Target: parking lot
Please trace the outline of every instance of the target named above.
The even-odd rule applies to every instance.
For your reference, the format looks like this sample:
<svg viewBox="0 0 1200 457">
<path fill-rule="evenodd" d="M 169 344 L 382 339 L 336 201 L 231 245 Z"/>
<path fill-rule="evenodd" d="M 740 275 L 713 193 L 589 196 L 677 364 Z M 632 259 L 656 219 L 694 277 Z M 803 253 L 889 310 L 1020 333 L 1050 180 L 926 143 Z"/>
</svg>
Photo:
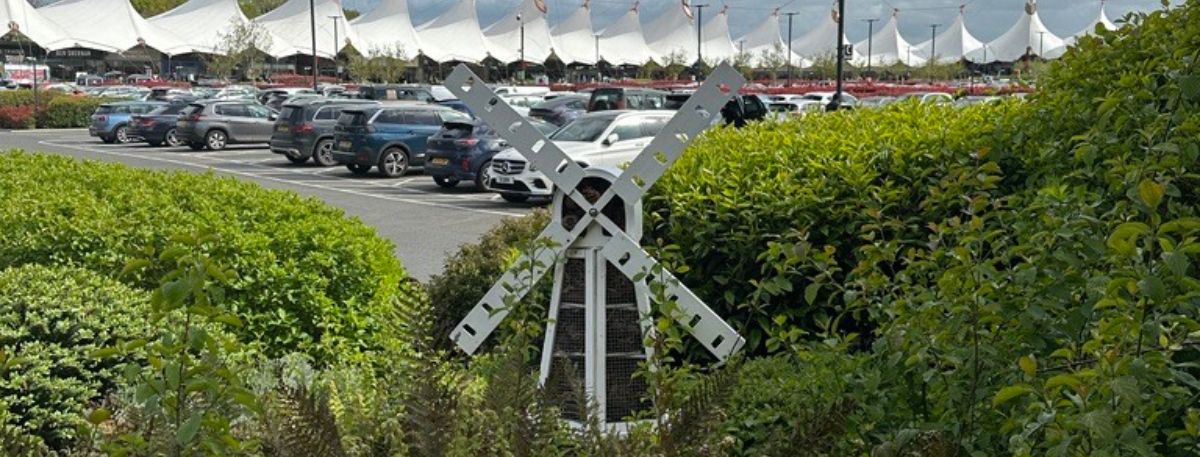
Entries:
<svg viewBox="0 0 1200 457">
<path fill-rule="evenodd" d="M 528 214 L 537 204 L 519 205 L 506 202 L 496 194 L 476 192 L 465 185 L 452 189 L 439 188 L 431 179 L 417 171 L 400 178 L 385 178 L 373 172 L 365 176 L 356 176 L 344 167 L 319 167 L 310 162 L 303 165 L 292 165 L 285 157 L 270 152 L 265 145 L 234 146 L 222 151 L 193 151 L 188 148 L 152 148 L 143 143 L 105 144 L 81 130 L 0 132 L 0 149 L 18 148 L 81 158 L 117 162 L 137 167 L 205 172 L 210 171 L 258 183 L 267 187 L 294 191 L 302 195 L 315 197 L 375 227 L 381 235 L 395 242 L 397 255 L 415 278 L 424 280 L 441 270 L 446 256 L 461 244 L 475 240 L 504 217 Z"/>
</svg>

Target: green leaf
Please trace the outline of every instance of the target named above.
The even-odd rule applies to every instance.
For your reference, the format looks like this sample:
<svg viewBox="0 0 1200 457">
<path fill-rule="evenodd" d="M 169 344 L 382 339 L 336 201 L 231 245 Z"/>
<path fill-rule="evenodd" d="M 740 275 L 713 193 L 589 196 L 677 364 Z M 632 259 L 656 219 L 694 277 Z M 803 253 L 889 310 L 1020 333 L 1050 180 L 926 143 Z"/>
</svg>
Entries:
<svg viewBox="0 0 1200 457">
<path fill-rule="evenodd" d="M 1165 193 L 1163 186 L 1155 181 L 1147 179 L 1140 182 L 1138 186 L 1138 191 L 1140 199 L 1149 207 L 1152 213 L 1158 207 Z"/>
<path fill-rule="evenodd" d="M 126 263 L 119 276 L 121 277 L 125 277 L 134 272 L 150 266 L 151 262 L 147 259 L 138 258 L 130 260 Z"/>
<path fill-rule="evenodd" d="M 121 352 L 119 348 L 115 347 L 103 347 L 105 348 L 96 349 L 90 354 L 92 358 L 99 359 L 108 358 L 116 355 Z"/>
<path fill-rule="evenodd" d="M 993 399 L 992 403 L 994 407 L 998 406 L 1014 399 L 1034 392 L 1033 388 L 1027 385 L 1022 384 L 1020 385 L 1009 386 L 1000 390 Z"/>
<path fill-rule="evenodd" d="M 1061 374 L 1052 377 L 1046 381 L 1045 386 L 1046 390 L 1050 390 L 1066 386 L 1075 388 L 1081 385 L 1082 381 L 1077 376 L 1069 374 Z"/>
<path fill-rule="evenodd" d="M 1018 364 L 1021 369 L 1027 376 L 1032 377 L 1036 375 L 1037 365 L 1036 361 L 1032 357 L 1028 356 L 1023 356 L 1018 360 Z"/>
<path fill-rule="evenodd" d="M 199 412 L 193 412 L 186 422 L 182 424 L 177 432 L 177 437 L 178 443 L 185 446 L 191 442 L 197 433 L 201 424 L 202 418 Z"/>
<path fill-rule="evenodd" d="M 165 284 L 160 288 L 163 294 L 163 298 L 166 299 L 168 304 L 181 304 L 190 291 L 190 286 L 185 280 L 176 280 Z"/>
<path fill-rule="evenodd" d="M 1186 99 L 1190 101 L 1196 101 L 1200 100 L 1200 75 L 1187 75 L 1179 77 L 1178 82 L 1180 89 L 1180 94 Z"/>
<path fill-rule="evenodd" d="M 94 425 L 98 425 L 104 422 L 109 419 L 112 415 L 110 411 L 104 408 L 98 408 L 91 411 L 87 416 L 86 420 L 90 423 Z"/>
<path fill-rule="evenodd" d="M 804 295 L 806 302 L 810 305 L 815 304 L 816 298 L 821 286 L 819 283 L 810 283 L 805 289 Z"/>
<path fill-rule="evenodd" d="M 1131 255 L 1135 252 L 1137 238 L 1150 232 L 1150 227 L 1144 223 L 1136 222 L 1128 222 L 1120 225 L 1115 229 L 1108 239 L 1107 246 L 1111 249 L 1123 255 Z"/>
</svg>

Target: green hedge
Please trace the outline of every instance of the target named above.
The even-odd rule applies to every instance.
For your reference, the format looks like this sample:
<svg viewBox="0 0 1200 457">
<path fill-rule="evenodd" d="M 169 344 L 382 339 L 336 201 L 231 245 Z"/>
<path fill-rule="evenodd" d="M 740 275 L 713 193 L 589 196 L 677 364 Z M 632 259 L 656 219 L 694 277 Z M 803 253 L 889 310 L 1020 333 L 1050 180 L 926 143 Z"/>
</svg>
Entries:
<svg viewBox="0 0 1200 457">
<path fill-rule="evenodd" d="M 120 376 L 116 369 L 125 361 L 118 358 L 99 359 L 92 356 L 94 351 L 112 346 L 121 340 L 145 337 L 151 330 L 144 317 L 148 309 L 148 294 L 128 287 L 92 272 L 75 268 L 28 265 L 0 271 L 0 348 L 3 352 L 4 367 L 0 369 L 0 403 L 6 410 L 7 423 L 1 425 L 40 439 L 52 449 L 69 449 L 76 438 L 77 427 L 82 424 L 85 411 L 112 389 Z"/>
<path fill-rule="evenodd" d="M 0 239 L 0 267 L 32 263 L 80 265 L 116 277 L 127 261 L 147 247 L 161 247 L 174 234 L 208 232 L 220 236 L 214 258 L 240 275 L 227 292 L 227 306 L 247 322 L 240 332 L 244 340 L 265 342 L 271 356 L 299 349 L 312 355 L 321 363 L 377 346 L 387 320 L 401 280 L 407 277 L 388 242 L 378 237 L 371 228 L 322 203 L 287 192 L 265 190 L 258 185 L 216 176 L 136 170 L 123 166 L 14 151 L 0 154 L 0 225 L 6 232 Z M 147 271 L 138 278 L 121 278 L 130 284 L 148 289 L 155 286 L 161 271 Z"/>
<path fill-rule="evenodd" d="M 108 102 L 107 99 L 92 97 L 57 97 L 46 103 L 38 115 L 37 124 L 39 128 L 76 128 L 87 127 L 90 123 L 90 117 L 99 105 Z"/>
<path fill-rule="evenodd" d="M 0 91 L 0 107 L 21 106 L 32 106 L 34 103 L 34 95 L 32 90 L 26 89 L 21 89 L 17 90 L 12 90 Z M 50 101 L 57 98 L 66 97 L 67 95 L 57 91 L 39 91 L 38 96 L 39 102 L 44 105 Z"/>
</svg>

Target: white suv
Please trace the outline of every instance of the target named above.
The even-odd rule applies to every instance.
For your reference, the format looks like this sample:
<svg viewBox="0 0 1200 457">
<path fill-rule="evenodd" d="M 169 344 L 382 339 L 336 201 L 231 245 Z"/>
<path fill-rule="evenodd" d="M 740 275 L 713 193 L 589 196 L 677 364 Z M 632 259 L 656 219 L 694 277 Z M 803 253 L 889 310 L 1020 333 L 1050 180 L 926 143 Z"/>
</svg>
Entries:
<svg viewBox="0 0 1200 457">
<path fill-rule="evenodd" d="M 603 111 L 584 114 L 547 137 L 583 168 L 594 166 L 618 167 L 633 160 L 665 126 L 675 113 L 671 111 Z M 493 158 L 489 187 L 509 202 L 524 202 L 532 196 L 550 196 L 553 192 L 553 184 L 535 167 L 530 167 L 524 157 L 512 148 L 500 152 Z"/>
</svg>

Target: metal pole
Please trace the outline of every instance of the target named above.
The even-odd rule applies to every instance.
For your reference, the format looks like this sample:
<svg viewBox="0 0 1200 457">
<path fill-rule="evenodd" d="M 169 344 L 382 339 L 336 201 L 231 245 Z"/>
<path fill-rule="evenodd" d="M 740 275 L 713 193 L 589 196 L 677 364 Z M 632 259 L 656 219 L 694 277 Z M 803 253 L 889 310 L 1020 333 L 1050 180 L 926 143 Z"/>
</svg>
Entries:
<svg viewBox="0 0 1200 457">
<path fill-rule="evenodd" d="M 334 71 L 335 79 L 338 73 L 337 70 L 337 56 L 340 50 L 339 48 L 340 44 L 338 37 L 338 19 L 341 17 L 337 15 L 327 16 L 333 20 L 333 35 L 334 39 L 333 52 L 333 59 Z"/>
<path fill-rule="evenodd" d="M 699 68 L 699 64 L 703 62 L 702 53 L 702 17 L 703 8 L 710 6 L 707 4 L 692 5 L 697 13 L 696 30 L 697 28 L 697 68 Z M 699 80 L 703 75 L 698 75 Z"/>
<path fill-rule="evenodd" d="M 32 80 L 32 88 L 35 108 L 34 112 L 35 118 L 40 109 L 40 103 L 38 89 L 38 80 L 37 61 L 36 57 L 30 57 L 29 59 L 32 63 L 32 69 L 33 73 Z M 33 53 L 31 45 L 31 55 Z"/>
<path fill-rule="evenodd" d="M 845 42 L 844 28 L 845 16 L 845 0 L 838 0 L 838 38 L 836 80 L 836 91 L 834 96 L 827 108 L 830 111 L 835 111 L 839 109 L 842 97 L 844 80 L 843 79 L 844 74 L 845 54 L 844 50 Z"/>
<path fill-rule="evenodd" d="M 316 26 L 315 19 L 315 0 L 309 0 L 310 6 L 310 30 L 312 50 L 312 86 L 315 92 L 318 88 L 318 76 L 319 72 L 317 50 Z"/>
<path fill-rule="evenodd" d="M 518 14 L 516 18 L 519 22 L 520 26 L 520 57 L 521 79 L 523 83 L 525 79 L 525 31 L 522 14 Z"/>
<path fill-rule="evenodd" d="M 785 13 L 788 17 L 788 44 L 787 48 L 788 52 L 787 59 L 787 87 L 791 87 L 793 79 L 793 63 L 792 65 L 793 48 L 792 44 L 793 38 L 793 17 L 799 13 L 792 12 Z"/>
<path fill-rule="evenodd" d="M 1039 58 L 1043 57 L 1044 53 L 1044 36 L 1046 32 L 1038 32 L 1039 34 L 1039 52 L 1038 56 Z"/>
<path fill-rule="evenodd" d="M 873 24 L 880 19 L 864 19 L 864 21 L 868 22 L 868 59 L 867 72 L 870 73 L 872 72 L 873 44 Z"/>
<path fill-rule="evenodd" d="M 930 60 L 928 63 L 930 70 L 930 85 L 934 84 L 934 66 L 936 63 L 936 31 L 940 24 L 931 24 L 931 45 Z M 911 46 L 910 51 L 911 53 Z"/>
</svg>

